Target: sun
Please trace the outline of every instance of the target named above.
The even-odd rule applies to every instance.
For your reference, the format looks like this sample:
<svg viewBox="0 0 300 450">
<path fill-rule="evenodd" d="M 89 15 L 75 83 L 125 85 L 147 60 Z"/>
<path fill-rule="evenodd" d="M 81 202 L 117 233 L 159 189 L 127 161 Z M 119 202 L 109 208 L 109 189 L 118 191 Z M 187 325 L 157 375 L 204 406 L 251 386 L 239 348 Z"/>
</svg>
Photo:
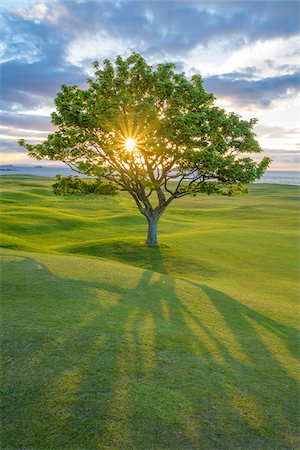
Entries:
<svg viewBox="0 0 300 450">
<path fill-rule="evenodd" d="M 132 138 L 127 138 L 125 141 L 125 147 L 128 152 L 130 152 L 135 148 L 136 144 L 136 140 Z"/>
</svg>

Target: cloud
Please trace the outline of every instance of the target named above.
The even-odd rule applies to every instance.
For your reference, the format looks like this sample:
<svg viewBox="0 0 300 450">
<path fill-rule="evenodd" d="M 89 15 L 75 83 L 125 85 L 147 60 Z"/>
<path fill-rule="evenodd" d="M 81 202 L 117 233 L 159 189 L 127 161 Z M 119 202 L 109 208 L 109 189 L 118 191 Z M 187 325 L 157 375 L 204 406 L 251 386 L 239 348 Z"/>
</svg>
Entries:
<svg viewBox="0 0 300 450">
<path fill-rule="evenodd" d="M 266 149 L 264 153 L 264 154 L 272 159 L 272 161 L 271 165 L 275 168 L 279 168 L 283 166 L 294 168 L 295 171 L 299 167 L 300 155 L 300 151 L 295 150 L 293 151 L 289 150 L 275 149 Z"/>
<path fill-rule="evenodd" d="M 7 108 L 11 109 L 17 106 L 25 109 L 32 108 L 47 104 L 52 101 L 58 91 L 60 90 L 61 84 L 76 84 L 81 86 L 85 85 L 86 74 L 82 69 L 71 64 L 62 64 L 58 66 L 50 59 L 46 59 L 41 61 L 29 64 L 25 62 L 15 61 L 10 61 L 2 64 L 2 101 L 6 103 Z"/>
<path fill-rule="evenodd" d="M 214 73 L 225 73 L 231 71 L 244 71 L 244 68 L 251 66 L 256 68 L 256 74 L 259 79 L 262 75 L 267 78 L 281 74 L 282 75 L 291 73 L 295 71 L 295 67 L 299 61 L 296 54 L 299 54 L 299 38 L 294 36 L 289 38 L 277 38 L 273 39 L 259 40 L 251 44 L 244 45 L 230 54 L 230 55 L 222 65 L 218 67 L 214 67 Z"/>
<path fill-rule="evenodd" d="M 299 150 L 288 150 L 280 149 L 264 148 L 263 156 L 267 156 L 271 159 L 271 163 L 270 168 L 274 170 L 299 170 L 300 166 L 299 162 L 300 152 Z M 250 155 L 256 161 L 261 161 L 262 154 L 257 155 Z"/>
<path fill-rule="evenodd" d="M 33 20 L 31 15 L 27 17 L 18 12 L 4 11 L 3 20 L 6 25 L 6 35 L 2 58 L 1 73 L 1 95 L 4 108 L 9 111 L 17 108 L 28 109 L 36 108 L 51 103 L 62 83 L 83 85 L 87 74 L 79 67 L 66 61 L 66 50 L 70 37 L 56 27 L 58 26 L 49 20 Z M 35 11 L 41 14 L 45 9 L 36 7 Z"/>
<path fill-rule="evenodd" d="M 74 47 L 80 50 L 80 41 L 85 48 L 93 49 L 93 56 L 101 58 L 103 54 L 113 56 L 115 48 L 112 42 L 123 42 L 126 49 L 142 52 L 146 56 L 152 58 L 180 58 L 200 45 L 204 47 L 226 40 L 231 52 L 233 47 L 238 48 L 260 40 L 279 38 L 288 38 L 295 35 L 299 31 L 298 24 L 299 7 L 297 2 L 276 2 L 276 9 L 270 1 L 252 2 L 206 2 L 196 1 L 188 2 L 178 1 L 174 2 L 164 1 L 134 1 L 104 2 L 87 1 L 81 2 L 76 1 L 70 2 L 66 1 L 61 8 L 61 14 L 56 15 L 56 27 L 62 27 L 72 37 L 69 50 L 70 56 L 74 61 Z"/>
<path fill-rule="evenodd" d="M 232 100 L 235 105 L 239 105 L 245 107 L 250 107 L 254 106 L 263 108 L 268 107 L 275 101 L 293 96 L 300 91 L 300 72 L 295 73 L 276 77 L 269 77 L 256 80 L 241 78 L 239 73 L 233 73 L 211 76 L 204 80 L 204 86 L 208 91 L 213 93 L 216 97 L 220 97 Z"/>
<path fill-rule="evenodd" d="M 48 136 L 49 132 L 47 131 L 29 130 L 17 129 L 9 127 L 6 127 L 0 126 L 0 137 L 7 140 L 8 141 L 13 141 L 17 142 L 20 138 L 24 138 L 29 141 L 41 142 L 43 140 Z"/>
<path fill-rule="evenodd" d="M 17 155 L 19 152 L 26 153 L 26 149 L 21 149 L 18 145 L 18 139 L 24 138 L 30 142 L 34 143 L 38 143 L 46 139 L 47 135 L 55 130 L 55 127 L 52 125 L 50 117 L 30 114 L 17 114 L 14 112 L 0 111 L 0 149 L 2 153 L 8 153 L 13 152 Z"/>
<path fill-rule="evenodd" d="M 39 115 L 21 114 L 17 114 L 13 112 L 5 112 L 1 111 L 0 114 L 0 122 L 3 127 L 26 130 L 31 130 L 46 131 L 50 132 L 55 129 L 51 122 L 50 117 L 43 116 Z"/>
<path fill-rule="evenodd" d="M 263 63 L 264 67 L 272 65 L 272 58 L 286 50 L 284 40 L 278 41 L 280 36 L 291 37 L 298 31 L 297 10 L 298 6 L 296 2 L 277 2 L 274 9 L 272 2 L 259 2 L 259 6 L 254 2 L 201 2 L 129 1 L 109 2 L 87 1 L 57 1 L 52 3 L 39 2 L 26 9 L 18 8 L 11 8 L 4 11 L 2 20 L 6 35 L 4 42 L 2 72 L 2 99 L 7 110 L 35 108 L 44 105 L 50 104 L 63 83 L 84 86 L 86 75 L 91 59 L 113 58 L 118 53 L 129 53 L 133 50 L 140 51 L 154 62 L 158 60 L 173 59 L 188 63 L 187 54 L 199 46 L 203 48 L 212 42 L 224 42 L 219 45 L 239 46 L 223 67 L 223 73 L 227 73 L 229 67 L 236 72 L 240 72 L 239 79 L 234 79 L 228 75 L 217 78 L 212 76 L 207 79 L 207 86 L 217 93 L 224 94 L 224 87 L 228 88 L 226 96 L 233 96 L 236 90 L 239 94 L 239 102 L 244 104 L 248 101 L 263 105 L 270 105 L 275 95 L 270 76 L 267 88 L 270 92 L 265 94 L 259 99 L 256 94 L 260 86 L 241 79 L 251 76 L 245 68 L 249 59 L 249 47 L 244 43 L 263 38 L 277 37 L 277 47 L 272 40 L 268 44 L 254 43 L 250 55 L 251 65 L 258 69 L 258 59 L 262 57 L 253 55 L 268 54 L 270 62 Z M 281 60 L 281 67 L 288 72 L 290 85 L 293 85 L 291 71 L 286 60 Z M 266 85 L 266 81 L 261 80 L 260 85 Z M 281 94 L 285 91 L 282 85 Z"/>
<path fill-rule="evenodd" d="M 151 64 L 166 61 L 177 62 L 177 70 L 185 70 L 188 76 L 196 72 L 203 74 L 205 88 L 215 94 L 220 100 L 245 111 L 249 108 L 256 109 L 255 116 L 261 113 L 271 114 L 279 104 L 284 106 L 285 99 L 290 99 L 299 88 L 299 77 L 297 66 L 298 41 L 294 38 L 299 31 L 299 3 L 291 1 L 130 1 L 53 0 L 31 2 L 29 7 L 19 6 L 27 2 L 8 2 L 1 15 L 2 42 L 0 46 L 2 66 L 1 97 L 4 111 L 0 115 L 4 135 L 18 136 L 18 130 L 28 130 L 23 134 L 29 137 L 31 129 L 42 132 L 51 130 L 49 118 L 42 117 L 38 111 L 44 108 L 54 108 L 53 101 L 62 84 L 85 86 L 87 74 L 92 75 L 91 60 L 115 59 L 117 52 L 126 57 L 131 51 L 141 52 Z M 264 140 L 279 139 L 279 132 L 270 130 L 269 134 L 263 133 Z M 12 150 L 13 143 L 6 140 L 5 148 Z M 36 112 L 35 117 L 23 112 Z"/>
<path fill-rule="evenodd" d="M 242 45 L 257 41 L 279 37 L 287 38 L 298 33 L 299 3 L 292 1 L 277 1 L 275 8 L 273 2 L 267 1 L 254 2 L 248 1 L 211 2 L 195 1 L 191 2 L 181 1 L 172 2 L 166 1 L 121 1 L 117 2 L 81 1 L 61 1 L 46 4 L 42 2 L 38 3 L 27 9 L 12 9 L 6 13 L 10 16 L 6 20 L 12 28 L 19 19 L 21 26 L 20 32 L 16 34 L 24 36 L 30 34 L 29 28 L 43 28 L 45 33 L 47 28 L 57 31 L 50 38 L 56 37 L 67 41 L 63 47 L 67 49 L 67 44 L 76 40 L 91 41 L 105 35 L 107 40 L 123 40 L 131 43 L 135 51 L 143 51 L 145 55 L 161 55 L 177 56 L 191 50 L 198 44 L 206 46 L 211 42 L 220 41 L 220 39 L 235 40 L 235 45 Z M 99 47 L 98 51 L 101 58 L 103 48 Z"/>
<path fill-rule="evenodd" d="M 0 138 L 0 148 L 2 153 L 7 153 L 19 151 L 22 153 L 27 153 L 27 150 L 19 147 L 18 146 L 17 142 L 12 140 L 8 140 L 4 138 Z"/>
<path fill-rule="evenodd" d="M 270 138 L 290 138 L 299 136 L 299 128 L 297 127 L 290 128 L 284 127 L 267 125 L 261 124 L 256 124 L 255 129 L 256 133 L 263 137 Z"/>
</svg>

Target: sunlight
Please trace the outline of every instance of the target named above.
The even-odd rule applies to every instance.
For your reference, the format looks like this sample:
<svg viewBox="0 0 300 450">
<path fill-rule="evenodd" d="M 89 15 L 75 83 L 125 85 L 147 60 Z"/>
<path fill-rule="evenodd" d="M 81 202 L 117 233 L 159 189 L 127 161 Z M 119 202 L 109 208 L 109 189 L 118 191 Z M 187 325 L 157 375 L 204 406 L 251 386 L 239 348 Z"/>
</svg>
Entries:
<svg viewBox="0 0 300 450">
<path fill-rule="evenodd" d="M 136 144 L 136 140 L 132 138 L 127 138 L 125 142 L 125 147 L 128 152 L 134 151 L 132 150 L 135 148 Z"/>
</svg>

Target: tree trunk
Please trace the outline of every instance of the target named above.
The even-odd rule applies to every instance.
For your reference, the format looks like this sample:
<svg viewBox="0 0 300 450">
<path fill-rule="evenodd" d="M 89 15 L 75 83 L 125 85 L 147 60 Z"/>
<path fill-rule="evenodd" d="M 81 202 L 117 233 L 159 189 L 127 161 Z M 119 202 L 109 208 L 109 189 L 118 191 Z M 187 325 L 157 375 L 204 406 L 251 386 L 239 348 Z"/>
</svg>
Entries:
<svg viewBox="0 0 300 450">
<path fill-rule="evenodd" d="M 158 220 L 160 216 L 149 216 L 151 217 L 147 217 L 148 223 L 148 234 L 146 244 L 149 246 L 158 246 L 157 237 L 157 226 Z"/>
</svg>

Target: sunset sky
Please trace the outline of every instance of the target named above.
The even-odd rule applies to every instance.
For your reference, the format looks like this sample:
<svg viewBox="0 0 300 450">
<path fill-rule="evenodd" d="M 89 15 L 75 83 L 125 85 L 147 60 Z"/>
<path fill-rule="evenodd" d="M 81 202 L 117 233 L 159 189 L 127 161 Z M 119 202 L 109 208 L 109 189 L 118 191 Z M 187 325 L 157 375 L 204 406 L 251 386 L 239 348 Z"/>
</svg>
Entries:
<svg viewBox="0 0 300 450">
<path fill-rule="evenodd" d="M 49 115 L 54 109 L 53 99 L 62 84 L 76 84 L 85 88 L 87 77 L 92 75 L 91 62 L 95 60 L 114 59 L 118 53 L 126 57 L 133 51 L 141 53 L 151 65 L 161 62 L 174 62 L 179 71 L 185 71 L 187 77 L 198 72 L 203 76 L 205 89 L 216 96 L 217 104 L 246 118 L 257 117 L 259 121 L 255 128 L 258 140 L 268 156 L 274 160 L 271 169 L 295 169 L 299 160 L 299 114 L 299 43 L 300 3 L 294 1 L 128 1 L 28 1 L 0 0 L 1 10 L 1 90 L 0 131 L 1 137 L 0 164 L 35 164 L 17 144 L 18 139 L 24 138 L 33 143 L 43 140 L 52 129 Z"/>
</svg>

